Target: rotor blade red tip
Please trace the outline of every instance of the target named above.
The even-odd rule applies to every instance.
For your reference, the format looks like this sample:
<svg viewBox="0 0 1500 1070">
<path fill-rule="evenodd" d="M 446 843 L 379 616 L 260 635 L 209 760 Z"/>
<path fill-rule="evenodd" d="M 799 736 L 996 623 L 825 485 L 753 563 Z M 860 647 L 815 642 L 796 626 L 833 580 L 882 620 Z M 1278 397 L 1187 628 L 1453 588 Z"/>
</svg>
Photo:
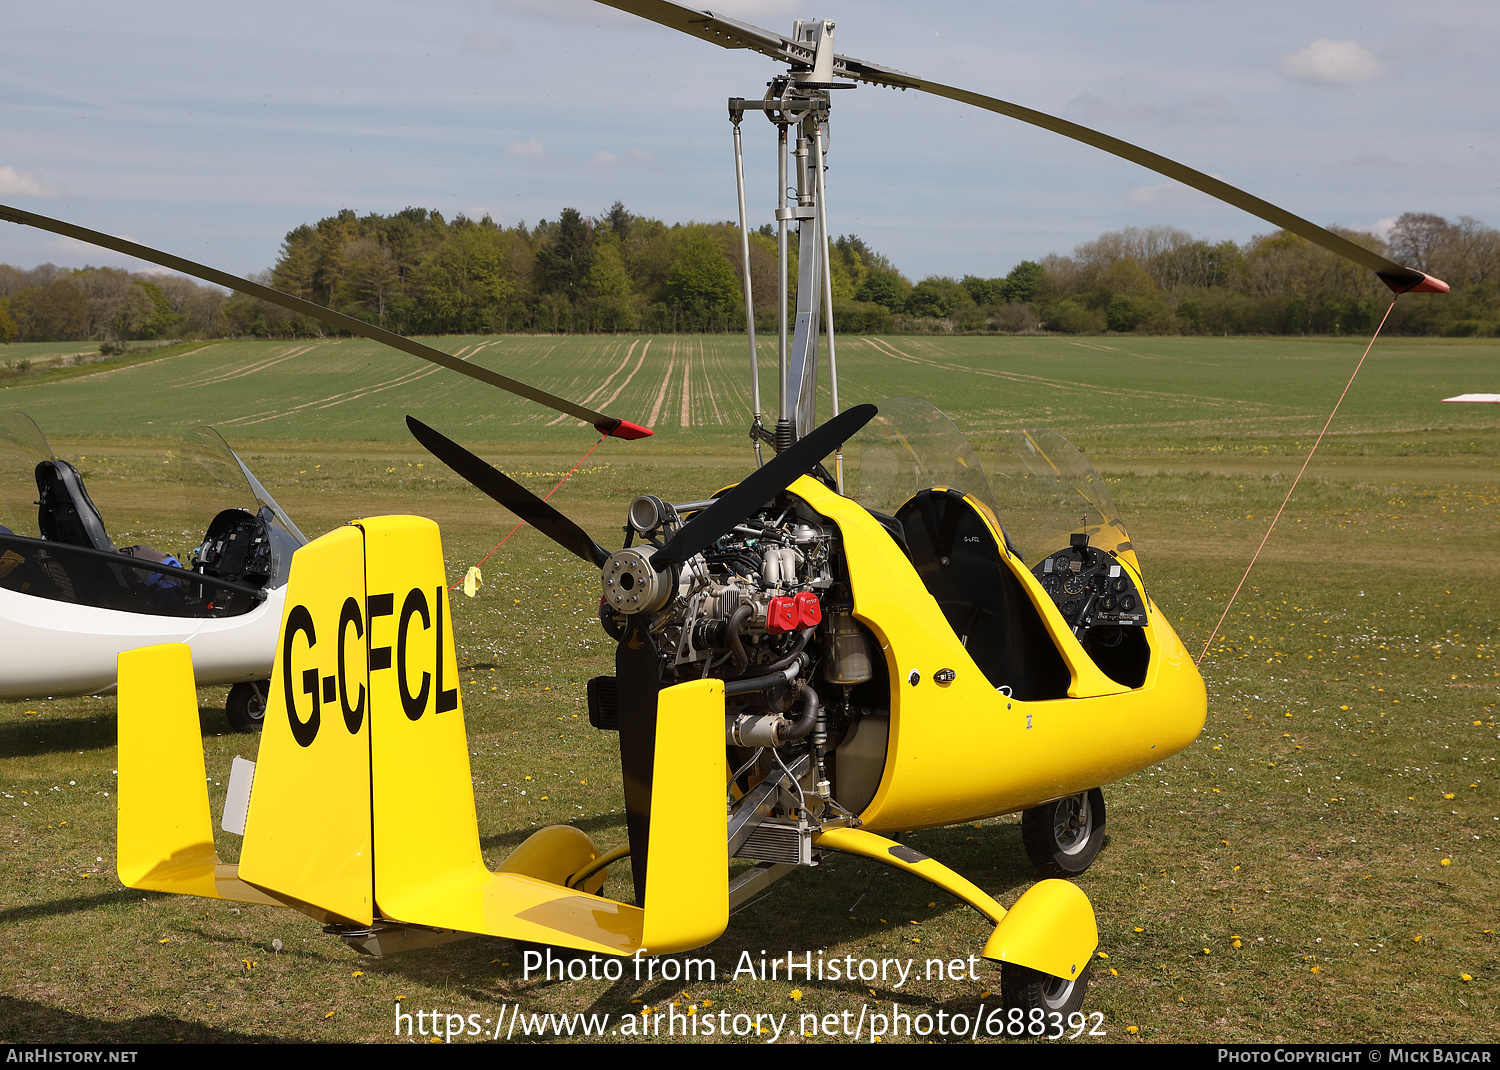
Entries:
<svg viewBox="0 0 1500 1070">
<path fill-rule="evenodd" d="M 1449 284 L 1442 280 L 1431 276 L 1424 276 L 1423 280 L 1411 287 L 1405 292 L 1422 293 L 1447 293 L 1450 289 Z"/>
<path fill-rule="evenodd" d="M 619 419 L 613 427 L 606 424 L 595 424 L 596 429 L 606 436 L 632 440 L 651 436 L 655 433 L 651 429 L 627 420 Z"/>
<path fill-rule="evenodd" d="M 1407 293 L 1447 293 L 1450 289 L 1449 284 L 1438 278 L 1407 268 L 1399 274 L 1392 272 L 1378 272 L 1377 277 L 1397 295 Z"/>
</svg>

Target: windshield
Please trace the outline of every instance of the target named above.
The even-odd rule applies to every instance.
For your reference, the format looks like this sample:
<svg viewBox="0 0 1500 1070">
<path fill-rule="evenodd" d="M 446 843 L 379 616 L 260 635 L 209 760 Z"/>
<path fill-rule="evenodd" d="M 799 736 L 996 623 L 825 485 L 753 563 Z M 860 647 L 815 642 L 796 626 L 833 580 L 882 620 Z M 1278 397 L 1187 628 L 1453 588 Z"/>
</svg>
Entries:
<svg viewBox="0 0 1500 1070">
<path fill-rule="evenodd" d="M 190 562 L 200 552 L 216 519 L 246 514 L 264 527 L 269 552 L 267 582 L 274 586 L 286 581 L 293 552 L 309 540 L 214 428 L 198 427 L 183 437 L 179 448 L 162 456 L 150 448 L 89 446 L 89 453 L 69 456 L 78 468 L 55 455 L 37 424 L 23 412 L 0 413 L 0 526 L 16 536 L 133 552 L 137 546 L 171 564 Z M 52 488 L 51 505 L 42 506 L 42 481 Z"/>
<path fill-rule="evenodd" d="M 0 523 L 18 535 L 39 538 L 37 500 L 38 494 L 35 474 L 38 463 L 55 459 L 41 431 L 29 417 L 19 412 L 0 413 Z"/>
<path fill-rule="evenodd" d="M 918 491 L 939 487 L 958 490 L 987 507 L 999 521 L 1013 551 L 1032 564 L 1069 545 L 1072 533 L 1087 532 L 1091 546 L 1134 558 L 1129 537 L 1102 477 L 1071 443 L 1051 429 L 1030 429 L 999 434 L 988 476 L 965 437 L 946 415 L 926 401 L 904 397 L 881 402 L 876 416 L 845 449 L 848 493 L 869 510 L 894 516 Z"/>
<path fill-rule="evenodd" d="M 939 487 L 958 490 L 995 511 L 995 497 L 979 461 L 965 437 L 945 414 L 924 400 L 900 396 L 879 403 L 879 412 L 844 449 L 847 494 L 870 510 L 892 516 L 919 491 Z"/>
<path fill-rule="evenodd" d="M 188 498 L 193 512 L 213 516 L 228 508 L 238 508 L 257 516 L 264 523 L 270 543 L 272 585 L 286 583 L 294 551 L 309 541 L 218 432 L 211 427 L 201 426 L 187 433 L 182 440 L 180 451 L 183 492 Z M 206 540 L 199 553 L 209 554 L 209 546 Z"/>
<path fill-rule="evenodd" d="M 1029 429 L 1001 434 L 992 467 L 1000 505 L 1000 515 L 1014 546 L 1026 562 L 1035 562 L 1068 545 L 1071 534 L 1086 531 L 1091 545 L 1105 551 L 1133 555 L 1129 537 L 1102 477 L 1075 447 L 1060 434 L 1050 429 Z"/>
<path fill-rule="evenodd" d="M 213 427 L 201 426 L 184 435 L 179 453 L 187 473 L 184 478 L 187 483 L 223 502 L 217 507 L 236 506 L 261 515 L 262 519 L 294 538 L 297 545 L 305 544 L 308 540 L 269 493 Z"/>
</svg>

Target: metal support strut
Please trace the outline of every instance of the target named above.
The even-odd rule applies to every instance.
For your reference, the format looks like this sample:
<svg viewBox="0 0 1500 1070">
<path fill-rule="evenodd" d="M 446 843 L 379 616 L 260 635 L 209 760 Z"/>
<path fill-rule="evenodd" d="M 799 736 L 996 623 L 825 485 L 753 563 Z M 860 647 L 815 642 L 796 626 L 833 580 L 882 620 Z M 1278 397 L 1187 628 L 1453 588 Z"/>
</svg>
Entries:
<svg viewBox="0 0 1500 1070">
<path fill-rule="evenodd" d="M 752 288 L 748 220 L 746 205 L 741 123 L 746 105 L 755 106 L 755 102 L 747 102 L 738 98 L 731 98 L 729 102 L 730 118 L 733 128 L 733 137 L 743 272 L 743 286 L 750 365 L 754 419 L 749 433 L 756 456 L 757 468 L 764 464 L 760 442 L 766 435 L 764 427 L 759 382 L 757 349 Z"/>
</svg>

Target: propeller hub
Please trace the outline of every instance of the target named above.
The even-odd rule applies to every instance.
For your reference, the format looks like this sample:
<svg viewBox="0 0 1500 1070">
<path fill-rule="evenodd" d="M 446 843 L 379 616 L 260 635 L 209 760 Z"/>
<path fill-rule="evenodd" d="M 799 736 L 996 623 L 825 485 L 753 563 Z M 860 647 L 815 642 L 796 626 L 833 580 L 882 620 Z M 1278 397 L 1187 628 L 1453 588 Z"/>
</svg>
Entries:
<svg viewBox="0 0 1500 1070">
<path fill-rule="evenodd" d="M 617 612 L 627 615 L 656 611 L 664 607 L 675 592 L 677 585 L 672 569 L 659 572 L 651 567 L 649 559 L 653 550 L 631 547 L 616 552 L 602 565 L 601 586 L 603 597 Z"/>
</svg>

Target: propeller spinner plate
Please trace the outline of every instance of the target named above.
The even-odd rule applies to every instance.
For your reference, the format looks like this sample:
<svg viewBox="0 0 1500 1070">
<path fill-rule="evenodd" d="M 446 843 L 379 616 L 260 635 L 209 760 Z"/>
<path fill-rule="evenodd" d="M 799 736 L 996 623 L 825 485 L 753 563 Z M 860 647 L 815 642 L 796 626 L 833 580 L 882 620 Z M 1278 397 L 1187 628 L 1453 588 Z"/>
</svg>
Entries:
<svg viewBox="0 0 1500 1070">
<path fill-rule="evenodd" d="M 659 573 L 649 563 L 650 554 L 655 550 L 631 547 L 616 552 L 602 565 L 601 586 L 604 598 L 617 612 L 628 615 L 644 612 L 653 612 L 665 606 L 675 592 L 677 585 L 673 568 Z"/>
</svg>

